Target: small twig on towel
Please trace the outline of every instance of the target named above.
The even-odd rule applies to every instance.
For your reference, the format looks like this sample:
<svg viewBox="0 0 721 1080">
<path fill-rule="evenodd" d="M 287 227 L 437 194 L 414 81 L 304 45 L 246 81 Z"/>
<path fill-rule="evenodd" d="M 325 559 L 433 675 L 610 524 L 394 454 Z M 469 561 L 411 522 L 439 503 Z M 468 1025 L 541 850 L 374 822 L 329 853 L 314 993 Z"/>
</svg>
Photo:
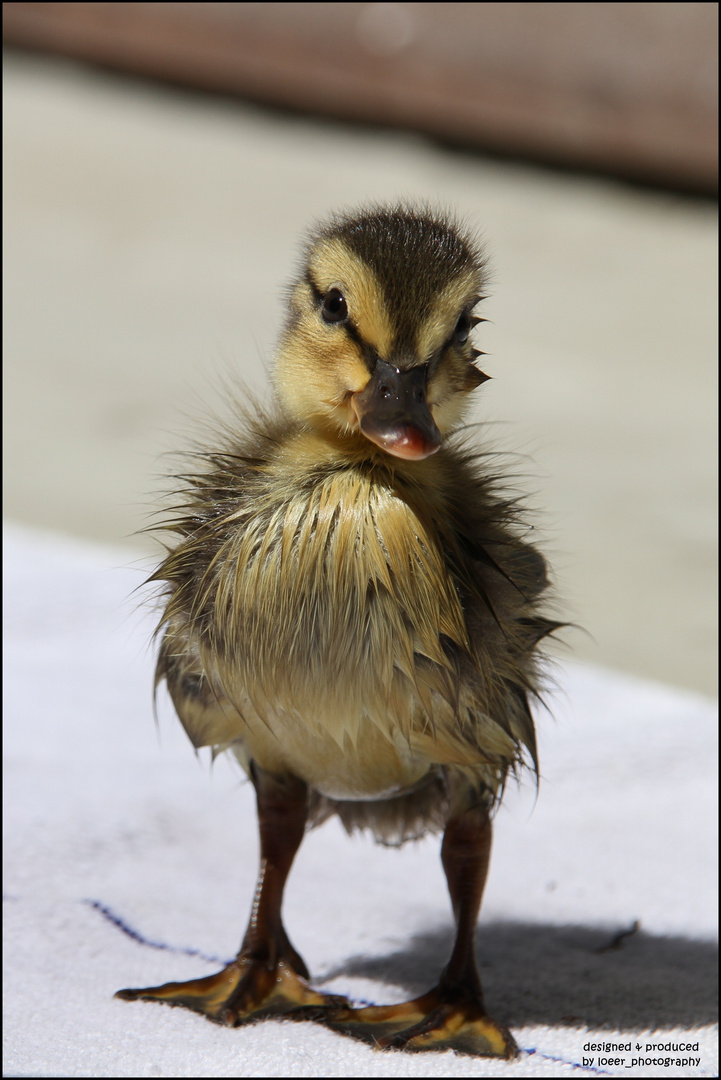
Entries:
<svg viewBox="0 0 721 1080">
<path fill-rule="evenodd" d="M 631 927 L 618 933 L 606 944 L 593 950 L 594 954 L 602 954 L 611 951 L 615 951 L 621 948 L 624 940 L 629 937 L 636 934 L 640 928 L 640 920 L 635 920 Z"/>
</svg>

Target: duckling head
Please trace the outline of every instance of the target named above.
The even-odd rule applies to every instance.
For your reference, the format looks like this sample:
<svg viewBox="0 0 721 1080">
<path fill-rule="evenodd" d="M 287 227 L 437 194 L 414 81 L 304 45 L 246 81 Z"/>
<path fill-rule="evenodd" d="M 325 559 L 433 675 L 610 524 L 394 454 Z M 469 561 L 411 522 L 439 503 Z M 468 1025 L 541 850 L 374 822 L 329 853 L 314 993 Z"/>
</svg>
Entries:
<svg viewBox="0 0 721 1080">
<path fill-rule="evenodd" d="M 291 289 L 289 318 L 278 349 L 275 372 L 276 390 L 287 412 L 303 425 L 334 440 L 369 449 L 369 443 L 391 455 L 412 461 L 430 456 L 460 423 L 471 391 L 488 378 L 473 363 L 480 353 L 471 346 L 470 331 L 481 320 L 472 315 L 484 288 L 484 261 L 476 241 L 464 235 L 454 221 L 433 211 L 402 205 L 376 208 L 334 218 L 310 237 L 300 277 Z"/>
</svg>

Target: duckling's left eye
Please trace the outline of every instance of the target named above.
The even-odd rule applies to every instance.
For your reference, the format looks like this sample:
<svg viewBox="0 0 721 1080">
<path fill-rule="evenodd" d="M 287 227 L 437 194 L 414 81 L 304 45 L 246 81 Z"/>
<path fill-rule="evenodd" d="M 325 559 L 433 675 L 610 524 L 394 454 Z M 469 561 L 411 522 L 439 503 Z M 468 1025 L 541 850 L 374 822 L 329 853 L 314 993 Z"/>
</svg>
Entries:
<svg viewBox="0 0 721 1080">
<path fill-rule="evenodd" d="M 339 289 L 333 288 L 328 291 L 324 298 L 321 313 L 324 320 L 328 323 L 336 323 L 344 321 L 347 317 L 348 313 L 347 304 L 345 299 Z"/>
<path fill-rule="evenodd" d="M 468 313 L 464 312 L 459 318 L 453 333 L 453 342 L 456 344 L 465 344 L 469 336 L 471 325 L 471 320 Z"/>
</svg>

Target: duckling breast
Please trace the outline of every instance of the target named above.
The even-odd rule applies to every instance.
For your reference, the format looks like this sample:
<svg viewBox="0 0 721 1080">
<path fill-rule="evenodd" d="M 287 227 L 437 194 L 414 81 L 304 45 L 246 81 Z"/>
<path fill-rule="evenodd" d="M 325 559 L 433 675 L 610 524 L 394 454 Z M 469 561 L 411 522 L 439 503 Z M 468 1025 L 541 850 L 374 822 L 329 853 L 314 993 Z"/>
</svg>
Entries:
<svg viewBox="0 0 721 1080">
<path fill-rule="evenodd" d="M 393 739 L 400 730 L 406 737 L 415 718 L 419 662 L 424 658 L 452 676 L 452 668 L 442 644 L 443 635 L 463 646 L 467 638 L 460 602 L 431 526 L 395 490 L 390 472 L 353 464 L 331 471 L 316 482 L 296 485 L 294 493 L 280 503 L 272 474 L 265 497 L 256 501 L 249 521 L 228 541 L 227 565 L 219 568 L 213 615 L 216 634 L 222 643 L 216 662 L 221 681 L 233 694 L 242 689 L 263 716 L 269 710 L 302 717 L 304 726 L 330 734 L 339 745 L 358 742 L 358 725 L 366 718 Z M 232 591 L 222 585 L 232 575 Z"/>
<path fill-rule="evenodd" d="M 188 564 L 204 550 L 207 565 L 186 577 L 168 605 L 158 676 L 166 678 L 178 713 L 195 745 L 234 745 L 242 761 L 253 759 L 270 771 L 291 771 L 330 799 L 381 798 L 413 786 L 435 764 L 479 765 L 515 756 L 514 742 L 490 721 L 482 749 L 477 738 L 479 703 L 460 681 L 456 654 L 469 648 L 463 609 L 434 523 L 432 506 L 408 498 L 392 468 L 373 461 L 340 461 L 319 469 L 317 457 L 296 446 L 294 475 L 289 479 L 287 458 L 265 465 L 250 497 L 239 497 L 231 512 L 205 525 L 215 533 L 215 543 L 198 544 L 197 535 L 176 550 L 168 561 Z M 462 715 L 474 737 L 464 737 Z"/>
</svg>

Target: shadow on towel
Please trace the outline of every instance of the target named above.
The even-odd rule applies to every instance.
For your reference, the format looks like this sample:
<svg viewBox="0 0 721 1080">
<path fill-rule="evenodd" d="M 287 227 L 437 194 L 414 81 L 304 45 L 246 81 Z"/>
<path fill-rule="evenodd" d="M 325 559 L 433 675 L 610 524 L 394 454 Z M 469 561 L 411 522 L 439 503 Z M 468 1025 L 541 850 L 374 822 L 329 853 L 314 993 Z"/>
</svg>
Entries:
<svg viewBox="0 0 721 1080">
<path fill-rule="evenodd" d="M 614 937 L 608 930 L 578 926 L 558 926 L 499 922 L 484 926 L 477 935 L 478 953 L 486 998 L 493 1015 L 509 1025 L 564 1025 L 617 1030 L 687 1027 L 715 1023 L 718 1016 L 718 952 L 716 944 L 677 937 L 660 937 L 641 932 Z M 379 957 L 353 956 L 324 974 L 324 982 L 343 976 L 361 977 L 399 986 L 412 998 L 428 989 L 448 959 L 453 939 L 446 928 L 415 935 L 401 950 Z"/>
</svg>

